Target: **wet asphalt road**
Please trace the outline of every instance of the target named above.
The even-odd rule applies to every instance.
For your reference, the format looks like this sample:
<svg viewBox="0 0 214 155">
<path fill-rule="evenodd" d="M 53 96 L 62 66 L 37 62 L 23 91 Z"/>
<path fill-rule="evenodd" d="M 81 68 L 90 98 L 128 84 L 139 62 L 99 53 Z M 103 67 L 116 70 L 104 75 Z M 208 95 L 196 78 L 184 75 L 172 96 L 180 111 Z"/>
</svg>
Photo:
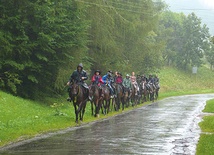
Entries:
<svg viewBox="0 0 214 155">
<path fill-rule="evenodd" d="M 168 98 L 160 101 L 155 102 L 155 103 L 112 118 L 70 129 L 56 133 L 47 135 L 6 147 L 0 150 L 0 154 L 9 155 L 11 154 L 20 155 L 24 154 L 29 155 L 75 155 L 79 154 L 88 155 L 93 154 L 97 155 L 102 154 L 133 154 L 158 155 L 162 154 L 165 155 L 184 154 L 188 155 L 195 154 L 196 145 L 198 141 L 201 132 L 198 124 L 201 120 L 201 114 L 205 104 L 206 100 L 214 98 L 214 94 L 210 94 L 208 95 L 193 95 Z"/>
</svg>

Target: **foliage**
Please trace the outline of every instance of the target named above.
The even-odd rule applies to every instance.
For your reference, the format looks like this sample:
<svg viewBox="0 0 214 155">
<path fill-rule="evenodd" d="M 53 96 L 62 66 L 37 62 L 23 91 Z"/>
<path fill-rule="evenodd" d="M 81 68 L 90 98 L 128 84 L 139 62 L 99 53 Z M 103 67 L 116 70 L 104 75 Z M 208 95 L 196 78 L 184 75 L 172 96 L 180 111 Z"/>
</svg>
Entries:
<svg viewBox="0 0 214 155">
<path fill-rule="evenodd" d="M 87 37 L 84 37 L 87 27 L 87 22 L 79 19 L 82 17 L 82 7 L 77 5 L 75 1 L 71 0 L 63 1 L 49 0 L 45 1 L 41 0 L 32 0 L 34 1 L 24 0 L 17 1 L 9 0 L 2 0 L 0 4 L 0 19 L 1 23 L 0 36 L 0 48 L 1 52 L 0 56 L 0 68 L 1 86 L 5 89 L 26 97 L 36 98 L 39 95 L 50 93 L 56 87 L 55 82 L 58 76 L 58 73 L 60 69 L 71 61 L 76 57 L 75 53 L 79 52 L 81 53 L 80 49 L 84 51 L 85 46 L 87 42 Z M 9 84 L 14 80 L 13 84 Z"/>
<path fill-rule="evenodd" d="M 17 1 L 9 0 L 2 0 L 0 4 L 0 20 L 1 24 L 0 31 L 0 86 L 2 90 L 8 91 L 14 94 L 34 99 L 40 99 L 48 95 L 53 96 L 64 92 L 66 83 L 71 73 L 81 61 L 84 65 L 84 69 L 89 73 L 93 73 L 95 69 L 100 69 L 104 75 L 107 70 L 118 70 L 125 74 L 134 71 L 138 74 L 147 74 L 160 71 L 158 70 L 163 66 L 163 60 L 168 64 L 173 64 L 180 68 L 187 70 L 189 66 L 199 66 L 203 65 L 202 58 L 206 57 L 209 63 L 213 66 L 213 47 L 209 44 L 210 36 L 206 25 L 202 26 L 201 21 L 195 14 L 185 15 L 166 11 L 166 4 L 160 0 L 152 1 L 130 0 L 66 0 L 62 1 L 56 0 L 21 0 Z"/>
<path fill-rule="evenodd" d="M 213 70 L 214 68 L 214 44 L 210 44 L 210 46 L 208 50 L 206 51 L 205 52 L 206 59 L 210 65 L 211 70 Z"/>
<path fill-rule="evenodd" d="M 196 66 L 200 67 L 203 63 L 202 58 L 204 58 L 205 54 L 206 51 L 209 50 L 210 42 L 210 36 L 208 28 L 204 25 L 201 24 L 201 19 L 197 17 L 194 13 L 192 13 L 187 16 L 186 16 L 181 13 L 175 13 L 168 11 L 163 14 L 161 21 L 161 28 L 169 35 L 167 36 L 164 32 L 163 36 L 166 36 L 165 39 L 167 43 L 166 44 L 166 49 L 164 53 L 163 51 L 163 57 L 167 64 L 173 63 L 174 64 L 179 68 L 186 70 L 188 69 L 188 66 Z"/>
<path fill-rule="evenodd" d="M 104 71 L 111 70 L 119 70 L 126 73 L 133 71 L 140 72 L 144 71 L 148 73 L 149 71 L 154 72 L 160 65 L 161 50 L 163 46 L 161 42 L 157 40 L 156 29 L 157 29 L 159 13 L 163 11 L 164 7 L 165 7 L 161 1 L 155 3 L 151 1 L 126 1 L 118 0 L 120 1 L 112 0 L 107 1 L 93 0 L 86 1 L 79 1 L 88 5 L 88 13 L 86 17 L 91 20 L 91 26 L 89 30 L 89 56 L 92 57 L 92 71 L 96 70 L 97 68 Z"/>
</svg>

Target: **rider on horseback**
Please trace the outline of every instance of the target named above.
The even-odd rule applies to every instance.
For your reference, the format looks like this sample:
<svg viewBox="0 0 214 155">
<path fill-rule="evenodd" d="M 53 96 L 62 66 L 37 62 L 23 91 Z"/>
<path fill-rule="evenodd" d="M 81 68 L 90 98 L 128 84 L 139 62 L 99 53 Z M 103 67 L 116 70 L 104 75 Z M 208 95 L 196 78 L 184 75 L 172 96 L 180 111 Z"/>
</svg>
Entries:
<svg viewBox="0 0 214 155">
<path fill-rule="evenodd" d="M 98 86 L 99 90 L 100 97 L 101 96 L 105 95 L 103 94 L 102 93 L 102 89 L 101 84 L 103 84 L 102 76 L 100 74 L 102 73 L 98 70 L 97 69 L 94 73 L 93 77 L 92 75 L 92 81 L 91 79 L 92 84 L 96 84 Z M 93 100 L 92 99 L 89 95 L 89 100 Z"/>
<path fill-rule="evenodd" d="M 115 97 L 113 96 L 115 95 L 116 97 L 115 92 L 112 86 L 113 81 L 114 83 L 112 76 L 112 71 L 108 71 L 107 74 L 102 77 L 103 83 L 107 85 L 108 86 L 110 90 L 111 98 Z"/>
<path fill-rule="evenodd" d="M 138 74 L 137 77 L 136 82 L 137 80 L 138 86 L 140 84 L 142 80 L 140 74 Z"/>
<path fill-rule="evenodd" d="M 100 74 L 102 73 L 98 70 L 97 69 L 94 73 L 94 74 L 91 81 L 92 81 L 93 84 L 97 84 L 99 88 L 101 85 L 102 84 L 103 84 L 102 78 Z"/>
<path fill-rule="evenodd" d="M 154 83 L 157 89 L 160 89 L 159 79 L 157 75 L 155 75 L 154 79 Z"/>
<path fill-rule="evenodd" d="M 89 92 L 89 90 L 88 86 L 84 81 L 88 79 L 88 77 L 86 71 L 83 70 L 83 65 L 81 62 L 77 67 L 77 68 L 72 74 L 70 77 L 69 82 L 68 80 L 67 84 L 69 87 L 72 81 L 81 85 L 85 90 L 86 95 L 88 96 Z M 67 100 L 67 101 L 71 101 L 71 100 L 70 96 Z M 70 88 L 69 89 L 70 91 Z"/>
<path fill-rule="evenodd" d="M 128 90 L 129 97 L 130 99 L 130 93 L 132 88 L 131 83 L 130 77 L 128 73 L 126 76 L 126 78 L 124 78 L 122 84 L 125 89 L 124 88 L 125 91 Z"/>
<path fill-rule="evenodd" d="M 122 85 L 123 80 L 122 75 L 119 71 L 118 74 L 116 78 L 116 84 L 121 84 Z"/>
<path fill-rule="evenodd" d="M 154 79 L 152 75 L 150 73 L 149 78 L 147 83 L 147 87 L 151 88 L 153 86 L 155 89 L 154 80 Z"/>
<path fill-rule="evenodd" d="M 132 84 L 135 88 L 136 89 L 137 89 L 135 96 L 136 95 L 140 94 L 139 93 L 139 88 L 138 84 L 136 80 L 135 72 L 132 72 L 132 76 L 130 78 Z"/>
<path fill-rule="evenodd" d="M 147 82 L 148 81 L 147 77 L 143 74 L 141 77 L 141 79 L 143 82 Z"/>
</svg>

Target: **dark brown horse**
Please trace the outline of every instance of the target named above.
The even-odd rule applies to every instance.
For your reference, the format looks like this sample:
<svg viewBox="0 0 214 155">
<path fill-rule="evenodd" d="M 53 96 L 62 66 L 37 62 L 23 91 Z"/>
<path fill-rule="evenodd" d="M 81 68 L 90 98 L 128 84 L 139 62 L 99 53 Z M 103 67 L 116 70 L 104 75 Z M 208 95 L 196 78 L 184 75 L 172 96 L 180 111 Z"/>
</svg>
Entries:
<svg viewBox="0 0 214 155">
<path fill-rule="evenodd" d="M 116 95 L 117 95 L 115 99 L 116 103 L 116 110 L 117 112 L 120 108 L 120 103 L 122 102 L 123 98 L 123 88 L 121 84 L 117 84 L 115 85 Z M 124 108 L 123 109 L 124 111 Z"/>
<path fill-rule="evenodd" d="M 104 108 L 103 114 L 104 112 L 104 114 L 108 114 L 110 110 L 110 98 L 111 100 L 110 96 L 110 92 L 109 88 L 105 85 L 103 85 L 102 88 L 103 99 L 102 100 L 102 104 Z"/>
<path fill-rule="evenodd" d="M 122 109 L 124 109 L 124 106 L 129 107 L 129 105 L 131 93 L 129 89 L 130 88 L 124 88 L 124 93 L 122 103 L 122 107 L 123 105 Z"/>
<path fill-rule="evenodd" d="M 96 85 L 98 84 L 94 84 L 90 86 L 89 91 L 89 95 L 92 99 L 91 101 L 91 105 L 92 115 L 96 116 L 94 117 L 99 117 L 99 113 L 102 103 L 102 99 L 103 99 L 101 95 L 102 91 L 101 93 L 102 90 Z M 95 112 L 94 114 L 94 110 L 93 106 L 95 106 Z"/>
<path fill-rule="evenodd" d="M 71 90 L 70 88 L 69 95 L 70 97 L 73 102 L 73 104 L 75 111 L 76 119 L 76 123 L 78 123 L 78 114 L 79 116 L 79 120 L 83 121 L 84 112 L 85 112 L 86 103 L 88 99 L 88 94 L 84 87 L 80 84 L 75 83 L 77 82 L 73 82 L 71 85 Z"/>
</svg>

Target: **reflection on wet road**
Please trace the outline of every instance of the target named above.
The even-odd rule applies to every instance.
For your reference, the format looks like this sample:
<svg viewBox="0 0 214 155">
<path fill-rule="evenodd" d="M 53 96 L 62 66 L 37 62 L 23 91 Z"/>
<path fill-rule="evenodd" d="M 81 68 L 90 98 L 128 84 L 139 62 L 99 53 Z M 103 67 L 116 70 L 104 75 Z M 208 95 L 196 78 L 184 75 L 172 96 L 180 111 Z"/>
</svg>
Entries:
<svg viewBox="0 0 214 155">
<path fill-rule="evenodd" d="M 214 94 L 208 95 L 194 95 L 175 97 L 168 98 L 145 107 L 140 108 L 124 114 L 102 121 L 82 126 L 48 137 L 35 140 L 22 144 L 15 145 L 15 146 L 6 148 L 0 152 L 4 152 L 4 154 L 24 154 L 28 155 L 33 154 L 55 155 L 62 154 L 60 155 L 69 154 L 114 154 L 155 154 L 153 155 L 162 154 L 195 154 L 196 145 L 200 134 L 200 128 L 198 127 L 198 123 L 201 119 L 200 114 L 205 104 L 206 100 L 214 98 Z"/>
</svg>

